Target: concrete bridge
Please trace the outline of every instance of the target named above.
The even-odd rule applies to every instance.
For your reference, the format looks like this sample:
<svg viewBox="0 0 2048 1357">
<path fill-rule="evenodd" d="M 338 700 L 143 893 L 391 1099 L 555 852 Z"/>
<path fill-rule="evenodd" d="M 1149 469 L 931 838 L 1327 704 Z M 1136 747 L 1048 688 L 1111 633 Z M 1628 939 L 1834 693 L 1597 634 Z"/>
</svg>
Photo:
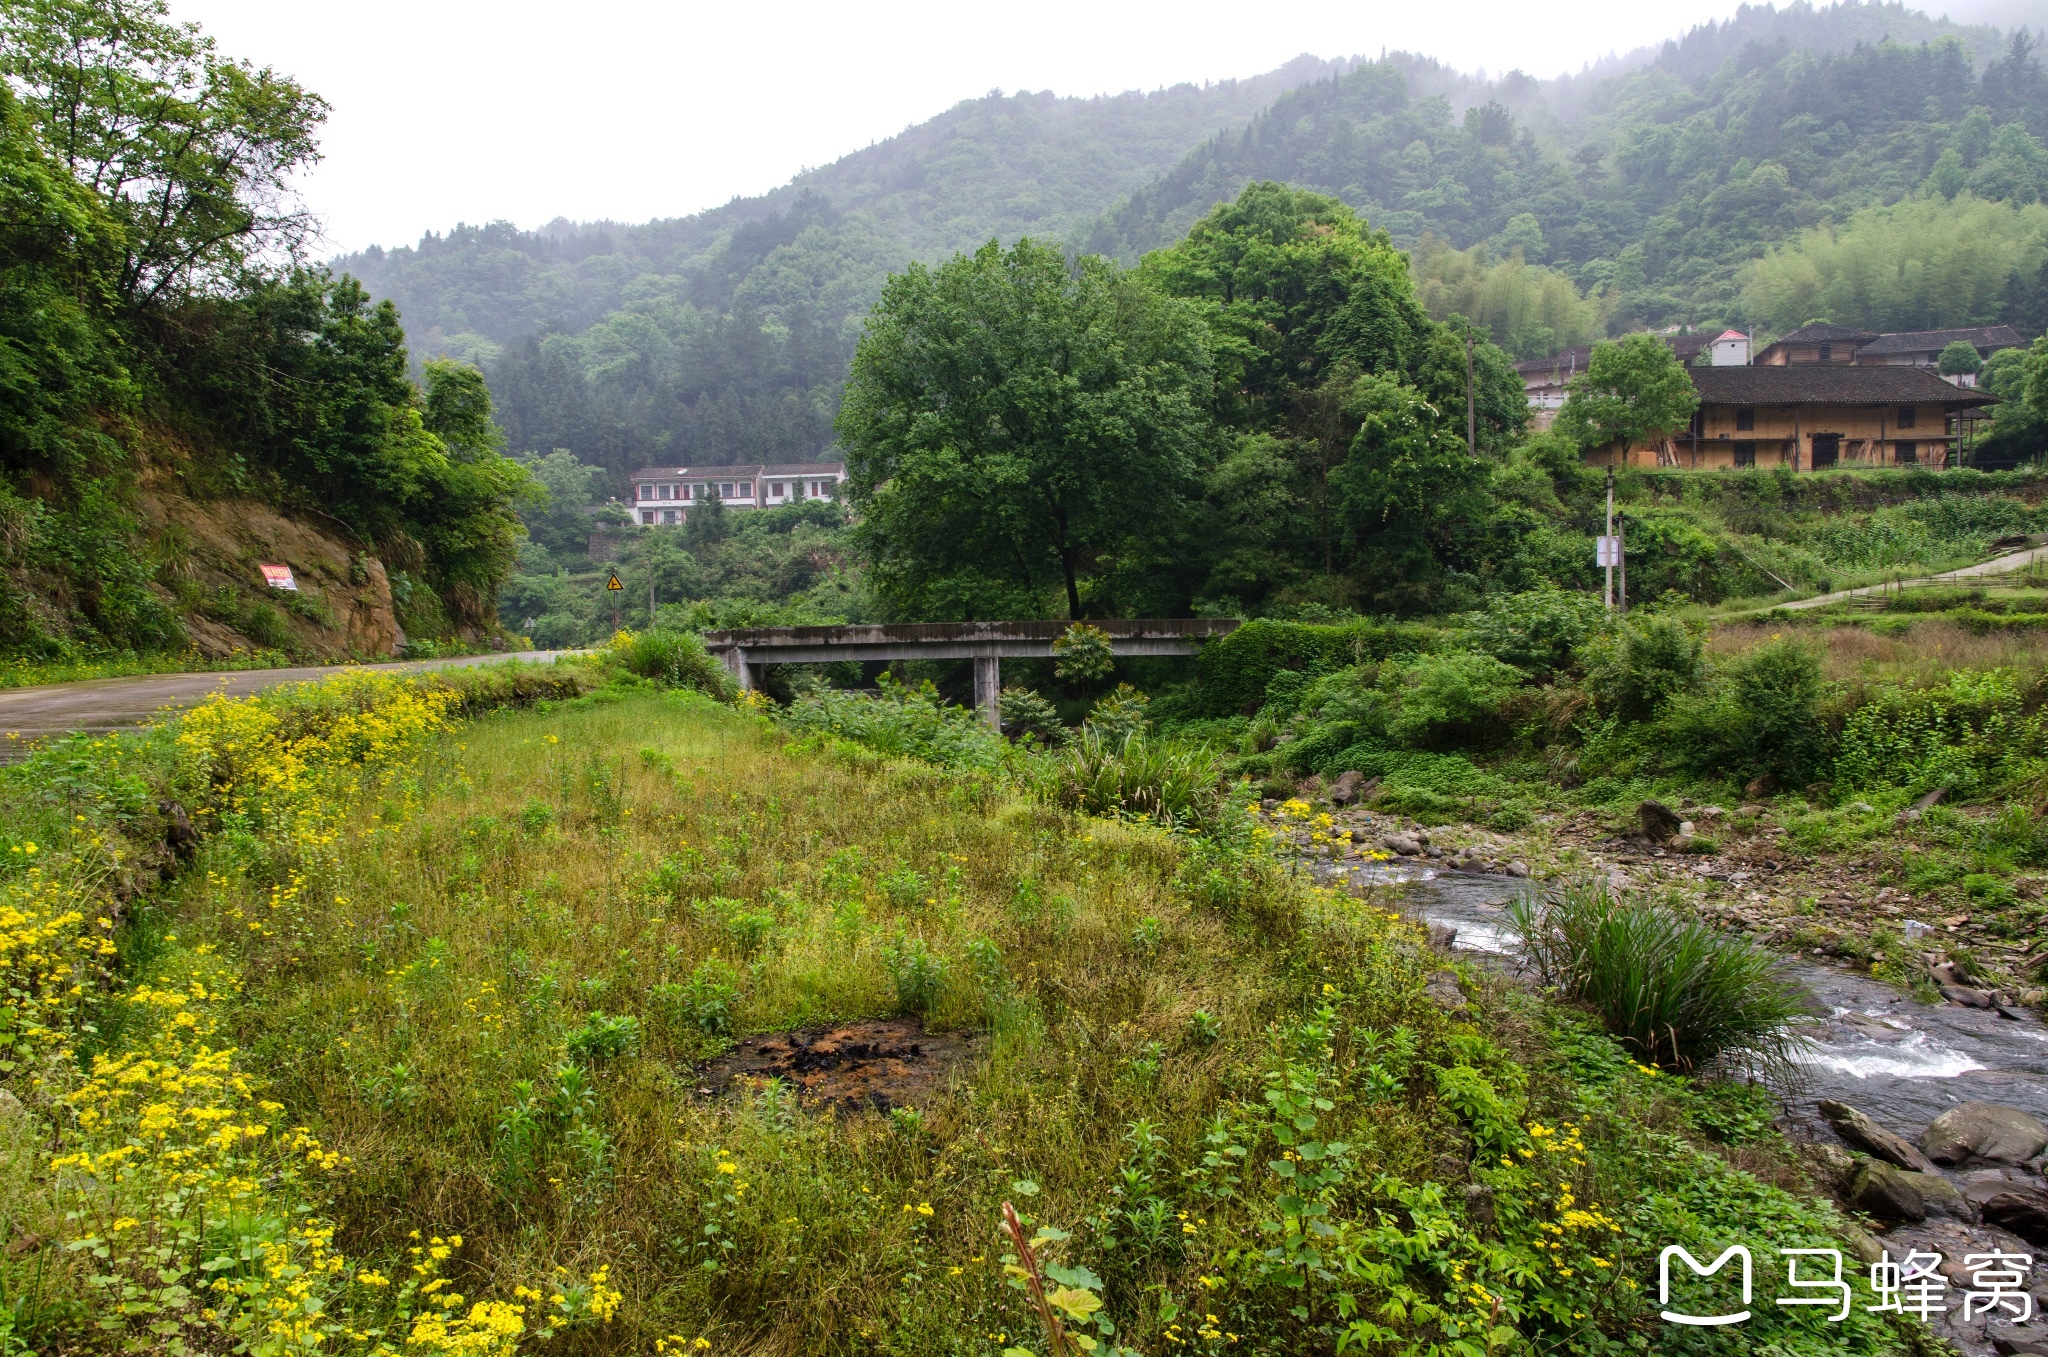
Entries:
<svg viewBox="0 0 2048 1357">
<path fill-rule="evenodd" d="M 775 664 L 908 659 L 973 659 L 975 705 L 992 727 L 999 728 L 1000 660 L 1053 657 L 1053 645 L 1071 624 L 1063 621 L 994 621 L 987 622 L 759 628 L 703 632 L 706 648 L 720 657 L 745 690 L 759 687 L 759 668 Z M 1182 656 L 1195 654 L 1204 642 L 1238 629 L 1238 619 L 1093 620 L 1089 623 L 1108 634 L 1114 653 L 1120 656 Z"/>
</svg>

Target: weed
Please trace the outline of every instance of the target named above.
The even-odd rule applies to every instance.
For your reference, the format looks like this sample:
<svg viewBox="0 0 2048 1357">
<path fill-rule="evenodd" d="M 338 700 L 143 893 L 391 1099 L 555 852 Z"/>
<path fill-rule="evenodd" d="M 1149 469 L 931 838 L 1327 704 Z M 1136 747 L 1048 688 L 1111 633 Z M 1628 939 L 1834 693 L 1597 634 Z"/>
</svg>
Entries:
<svg viewBox="0 0 2048 1357">
<path fill-rule="evenodd" d="M 1774 1072 L 1785 1072 L 1805 1043 L 1799 1027 L 1812 1011 L 1812 1000 L 1772 956 L 1706 925 L 1639 898 L 1612 898 L 1603 885 L 1569 884 L 1542 897 L 1527 895 L 1510 905 L 1510 918 L 1537 978 L 1572 1000 L 1590 1004 L 1620 1041 L 1649 1063 L 1684 1070 L 1753 1065 Z"/>
</svg>

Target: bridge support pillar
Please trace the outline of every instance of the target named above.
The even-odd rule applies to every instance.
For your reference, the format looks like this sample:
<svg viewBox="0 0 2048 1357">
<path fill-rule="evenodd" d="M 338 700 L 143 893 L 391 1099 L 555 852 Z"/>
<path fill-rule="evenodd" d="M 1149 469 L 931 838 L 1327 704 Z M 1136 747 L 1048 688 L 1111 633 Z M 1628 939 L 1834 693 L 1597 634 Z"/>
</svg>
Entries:
<svg viewBox="0 0 2048 1357">
<path fill-rule="evenodd" d="M 973 658 L 973 680 L 975 704 L 978 711 L 991 728 L 1001 732 L 1001 720 L 999 704 L 1001 688 L 1000 659 L 994 656 Z"/>
<path fill-rule="evenodd" d="M 724 652 L 723 659 L 728 670 L 736 679 L 741 693 L 753 690 L 756 686 L 753 666 L 748 663 L 745 650 L 737 646 Z"/>
</svg>

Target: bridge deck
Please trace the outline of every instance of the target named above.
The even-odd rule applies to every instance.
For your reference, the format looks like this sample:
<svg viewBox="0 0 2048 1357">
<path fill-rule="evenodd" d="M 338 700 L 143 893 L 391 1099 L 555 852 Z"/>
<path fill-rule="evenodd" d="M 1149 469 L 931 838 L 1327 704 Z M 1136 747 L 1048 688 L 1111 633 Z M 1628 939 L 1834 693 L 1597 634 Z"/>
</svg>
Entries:
<svg viewBox="0 0 2048 1357">
<path fill-rule="evenodd" d="M 976 704 L 992 726 L 999 726 L 1000 660 L 1052 657 L 1054 644 L 1071 624 L 1061 621 L 994 621 L 961 623 L 860 625 L 737 629 L 702 633 L 706 647 L 721 658 L 746 689 L 758 686 L 757 667 L 768 664 L 907 659 L 974 659 Z M 1128 656 L 1194 655 L 1204 642 L 1237 629 L 1238 619 L 1141 619 L 1090 622 L 1108 634 L 1114 654 Z"/>
</svg>

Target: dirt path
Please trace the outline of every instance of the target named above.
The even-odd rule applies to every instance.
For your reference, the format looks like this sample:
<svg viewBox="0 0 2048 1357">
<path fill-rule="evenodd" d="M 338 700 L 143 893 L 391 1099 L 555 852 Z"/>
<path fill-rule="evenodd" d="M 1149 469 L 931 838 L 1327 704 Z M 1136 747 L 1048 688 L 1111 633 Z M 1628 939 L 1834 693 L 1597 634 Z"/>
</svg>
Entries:
<svg viewBox="0 0 2048 1357">
<path fill-rule="evenodd" d="M 1959 569 L 1933 575 L 1833 592 L 1807 599 L 1774 605 L 1775 609 L 1794 610 L 1815 608 L 1854 597 L 1870 595 L 1899 588 L 1951 582 L 2007 573 L 2023 569 L 2037 561 L 2048 560 L 2048 545 L 2018 551 Z"/>
<path fill-rule="evenodd" d="M 192 705 L 217 692 L 230 696 L 245 696 L 287 684 L 315 680 L 353 670 L 405 674 L 440 668 L 500 662 L 510 658 L 542 663 L 577 651 L 555 650 L 370 665 L 301 667 L 247 671 L 163 674 L 90 680 L 0 690 L 0 763 L 14 760 L 31 740 L 72 732 L 102 732 L 146 723 L 161 712 Z"/>
</svg>

